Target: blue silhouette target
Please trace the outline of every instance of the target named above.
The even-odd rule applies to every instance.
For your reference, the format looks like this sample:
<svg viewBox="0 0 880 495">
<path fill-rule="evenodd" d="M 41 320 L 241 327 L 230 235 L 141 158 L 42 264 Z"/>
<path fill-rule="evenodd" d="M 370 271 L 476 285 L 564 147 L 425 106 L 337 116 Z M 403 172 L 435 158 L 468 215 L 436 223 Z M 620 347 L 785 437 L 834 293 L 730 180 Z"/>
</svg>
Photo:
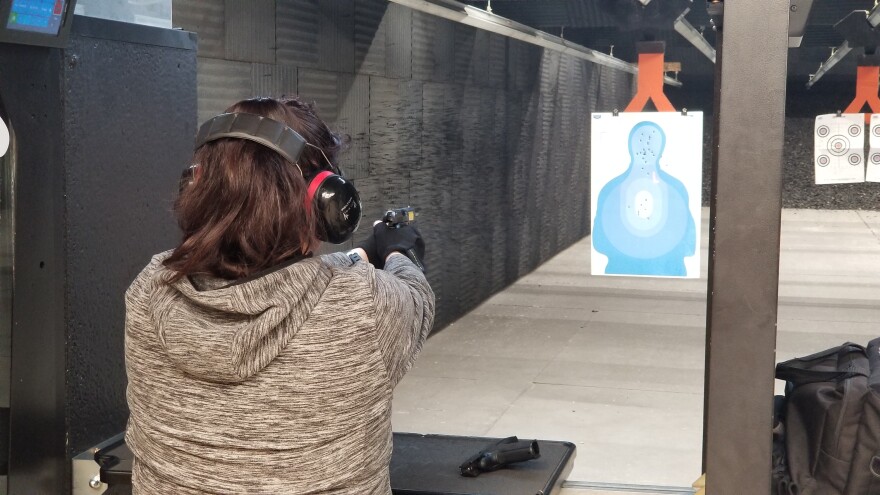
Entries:
<svg viewBox="0 0 880 495">
<path fill-rule="evenodd" d="M 594 250 L 608 257 L 605 274 L 623 275 L 687 276 L 684 258 L 695 254 L 697 239 L 695 222 L 690 209 L 687 190 L 681 181 L 660 168 L 660 163 L 666 144 L 666 134 L 660 126 L 653 122 L 643 121 L 635 125 L 629 133 L 628 144 L 630 163 L 625 172 L 607 182 L 599 192 L 592 234 Z"/>
</svg>

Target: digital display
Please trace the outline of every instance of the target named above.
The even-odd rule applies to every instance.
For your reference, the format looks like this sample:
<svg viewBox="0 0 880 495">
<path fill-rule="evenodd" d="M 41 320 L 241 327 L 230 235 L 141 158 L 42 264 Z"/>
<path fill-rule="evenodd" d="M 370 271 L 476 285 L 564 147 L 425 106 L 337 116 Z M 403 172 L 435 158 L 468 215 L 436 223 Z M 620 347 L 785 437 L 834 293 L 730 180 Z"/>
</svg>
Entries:
<svg viewBox="0 0 880 495">
<path fill-rule="evenodd" d="M 13 0 L 6 26 L 7 29 L 57 36 L 62 25 L 66 0 Z"/>
</svg>

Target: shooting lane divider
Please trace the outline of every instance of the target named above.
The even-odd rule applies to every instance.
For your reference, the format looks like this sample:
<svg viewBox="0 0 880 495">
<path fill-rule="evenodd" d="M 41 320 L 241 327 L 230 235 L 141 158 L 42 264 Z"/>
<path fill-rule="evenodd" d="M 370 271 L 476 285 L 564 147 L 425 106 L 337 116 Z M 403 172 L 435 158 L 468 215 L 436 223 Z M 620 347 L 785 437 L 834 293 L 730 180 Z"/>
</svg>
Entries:
<svg viewBox="0 0 880 495">
<path fill-rule="evenodd" d="M 653 101 L 658 112 L 672 112 L 677 111 L 668 99 L 663 90 L 664 80 L 664 44 L 660 42 L 638 43 L 638 60 L 637 92 L 624 111 L 629 112 L 639 112 L 643 110 L 649 99 Z"/>
<path fill-rule="evenodd" d="M 880 97 L 877 96 L 880 91 L 880 66 L 872 65 L 858 65 L 857 70 L 856 93 L 854 100 L 850 104 L 843 112 L 850 114 L 860 113 L 866 103 L 873 113 L 880 113 Z M 865 113 L 865 123 L 870 124 L 871 113 Z"/>
</svg>

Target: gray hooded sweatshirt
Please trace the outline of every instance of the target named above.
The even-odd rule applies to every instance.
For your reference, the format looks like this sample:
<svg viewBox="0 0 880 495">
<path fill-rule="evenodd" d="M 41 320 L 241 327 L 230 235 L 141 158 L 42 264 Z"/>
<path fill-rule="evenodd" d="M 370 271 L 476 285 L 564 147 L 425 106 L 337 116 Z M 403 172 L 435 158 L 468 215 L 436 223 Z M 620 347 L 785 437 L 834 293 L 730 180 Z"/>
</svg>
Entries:
<svg viewBox="0 0 880 495">
<path fill-rule="evenodd" d="M 126 292 L 125 348 L 130 416 L 126 439 L 135 456 L 133 475 L 134 495 L 273 494 L 391 494 L 388 469 L 391 453 L 391 392 L 413 362 L 431 328 L 434 315 L 434 296 L 423 274 L 405 256 L 391 255 L 382 271 L 362 262 L 354 264 L 342 253 L 299 261 L 258 277 L 230 285 L 230 281 L 204 277 L 167 282 L 173 273 L 161 264 L 170 252 L 155 256 Z"/>
</svg>

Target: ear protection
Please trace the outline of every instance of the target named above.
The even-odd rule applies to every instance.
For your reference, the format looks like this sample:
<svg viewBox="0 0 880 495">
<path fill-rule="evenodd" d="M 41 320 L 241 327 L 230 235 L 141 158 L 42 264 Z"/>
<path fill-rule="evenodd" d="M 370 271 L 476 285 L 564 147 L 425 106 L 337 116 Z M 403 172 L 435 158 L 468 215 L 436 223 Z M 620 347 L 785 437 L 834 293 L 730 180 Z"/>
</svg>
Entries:
<svg viewBox="0 0 880 495">
<path fill-rule="evenodd" d="M 298 162 L 300 156 L 305 146 L 315 147 L 326 157 L 322 150 L 306 142 L 302 136 L 285 124 L 259 115 L 243 113 L 225 113 L 206 121 L 200 128 L 195 143 L 196 150 L 208 142 L 222 138 L 235 138 L 254 141 L 275 151 L 288 161 L 296 165 L 308 186 L 305 206 L 308 212 L 315 211 L 317 218 L 317 237 L 323 241 L 338 244 L 348 240 L 358 227 L 362 216 L 362 207 L 358 192 L 352 182 L 344 178 L 341 171 L 327 160 L 328 168 L 305 176 Z M 199 172 L 190 167 L 189 177 L 197 178 Z"/>
</svg>

